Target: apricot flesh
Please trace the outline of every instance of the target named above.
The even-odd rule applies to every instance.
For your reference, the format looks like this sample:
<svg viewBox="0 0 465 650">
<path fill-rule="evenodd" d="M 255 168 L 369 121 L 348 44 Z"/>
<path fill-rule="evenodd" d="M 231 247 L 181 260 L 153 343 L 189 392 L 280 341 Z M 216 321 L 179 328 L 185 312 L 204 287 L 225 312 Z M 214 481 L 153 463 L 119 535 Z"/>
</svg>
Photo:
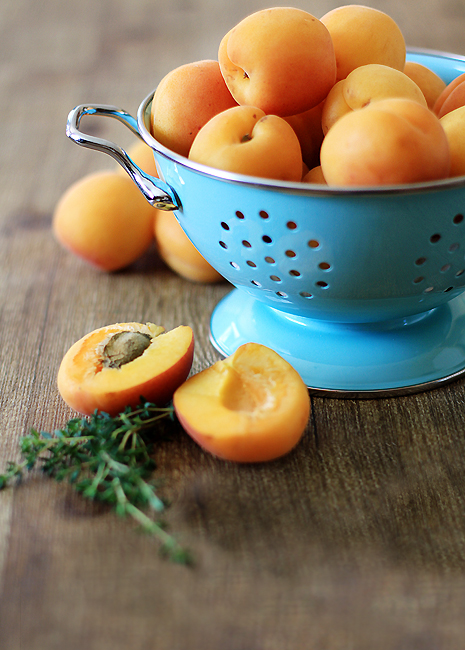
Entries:
<svg viewBox="0 0 465 650">
<path fill-rule="evenodd" d="M 177 417 L 185 430 L 202 448 L 222 459 L 239 462 L 260 462 L 275 459 L 287 453 L 296 446 L 305 431 L 310 409 L 310 400 L 308 390 L 297 371 L 279 355 L 269 348 L 255 343 L 246 343 L 238 348 L 235 353 L 190 378 L 176 390 L 172 399 Z"/>
<path fill-rule="evenodd" d="M 136 407 L 140 402 L 141 397 L 158 405 L 163 405 L 170 401 L 175 390 L 187 377 L 192 366 L 194 346 L 193 332 L 189 326 L 180 326 L 167 332 L 159 325 L 129 322 L 105 326 L 87 334 L 69 348 L 60 365 L 57 377 L 58 390 L 66 403 L 76 411 L 88 416 L 96 410 L 116 415 L 129 406 Z"/>
</svg>

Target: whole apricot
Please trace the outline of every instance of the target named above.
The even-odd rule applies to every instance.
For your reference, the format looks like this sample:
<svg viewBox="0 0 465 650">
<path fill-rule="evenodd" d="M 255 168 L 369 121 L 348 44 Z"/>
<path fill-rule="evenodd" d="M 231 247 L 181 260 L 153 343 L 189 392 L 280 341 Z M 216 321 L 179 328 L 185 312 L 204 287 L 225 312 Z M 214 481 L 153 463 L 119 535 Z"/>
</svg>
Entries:
<svg viewBox="0 0 465 650">
<path fill-rule="evenodd" d="M 61 396 L 70 407 L 86 416 L 97 410 L 113 415 L 120 413 L 128 406 L 135 407 L 140 403 L 141 397 L 160 406 L 170 401 L 174 392 L 186 379 L 192 366 L 194 347 L 194 337 L 190 327 L 182 325 L 166 333 L 163 327 L 148 323 L 128 322 L 105 326 L 89 333 L 72 345 L 63 358 L 58 371 L 57 384 Z"/>
<path fill-rule="evenodd" d="M 238 106 L 227 110 L 211 119 L 198 133 L 192 145 L 188 159 L 216 168 L 232 172 L 261 177 L 281 180 L 300 181 L 302 176 L 302 156 L 299 140 L 290 124 L 277 115 L 266 115 L 262 110 L 252 106 Z"/>
<path fill-rule="evenodd" d="M 443 104 L 454 90 L 465 81 L 465 72 L 456 77 L 450 82 L 446 86 L 440 94 L 435 103 L 433 109 L 438 116 L 441 112 Z"/>
<path fill-rule="evenodd" d="M 308 390 L 300 376 L 290 364 L 270 348 L 254 343 L 248 343 L 239 347 L 234 354 L 191 377 L 174 392 L 173 401 L 176 414 L 185 431 L 205 450 L 223 459 L 239 462 L 260 462 L 275 459 L 287 453 L 297 445 L 305 430 L 309 418 L 310 402 Z"/>
<path fill-rule="evenodd" d="M 445 114 L 440 120 L 448 139 L 450 149 L 451 163 L 450 176 L 455 177 L 465 175 L 465 106 L 462 106 Z"/>
<path fill-rule="evenodd" d="M 155 240 L 158 252 L 163 261 L 175 272 L 186 279 L 194 282 L 211 283 L 223 280 L 222 276 L 210 265 L 194 246 L 179 224 L 174 214 L 161 211 L 154 222 L 154 228 Z"/>
<path fill-rule="evenodd" d="M 292 127 L 298 138 L 300 143 L 303 161 L 309 168 L 318 164 L 319 160 L 319 152 L 324 136 L 322 126 L 322 121 L 323 101 L 321 103 L 305 112 L 290 116 L 284 118 Z"/>
<path fill-rule="evenodd" d="M 362 5 L 351 4 L 338 7 L 328 12 L 321 18 L 321 22 L 326 26 L 331 36 L 334 46 L 337 68 L 337 80 L 344 79 L 351 71 L 360 66 L 372 63 L 378 63 L 403 71 L 406 58 L 406 46 L 404 37 L 400 28 L 393 18 L 380 10 Z"/>
<path fill-rule="evenodd" d="M 224 36 L 219 46 L 218 59 L 223 76 L 233 96 L 239 104 L 256 106 L 268 114 L 287 116 L 304 112 L 318 105 L 326 96 L 335 81 L 336 67 L 333 44 L 327 29 L 316 17 L 300 9 L 289 7 L 273 7 L 253 13 L 242 20 Z"/>
<path fill-rule="evenodd" d="M 452 111 L 465 105 L 465 79 L 455 87 L 448 95 L 444 100 L 442 104 L 437 113 L 438 117 L 441 118 L 448 113 Z"/>
<path fill-rule="evenodd" d="M 446 86 L 446 84 L 443 79 L 428 67 L 411 60 L 405 62 L 404 73 L 414 81 L 419 87 L 423 93 L 429 108 L 432 110 L 437 99 Z"/>
<path fill-rule="evenodd" d="M 57 203 L 54 213 L 52 226 L 55 237 L 64 247 L 101 270 L 112 271 L 124 268 L 139 258 L 153 242 L 153 223 L 154 215 L 157 210 L 148 203 L 129 176 L 111 171 L 101 171 L 86 176 L 70 186 Z"/>
<path fill-rule="evenodd" d="M 162 145 L 179 154 L 187 157 L 193 140 L 203 125 L 215 115 L 236 105 L 236 103 L 226 85 L 220 70 L 218 62 L 213 60 L 203 60 L 196 62 L 184 64 L 168 73 L 159 83 L 154 94 L 151 110 L 151 133 Z"/>
<path fill-rule="evenodd" d="M 445 132 L 438 118 L 431 110 L 415 101 L 408 99 L 391 98 L 375 102 L 364 108 L 345 115 L 334 124 L 325 137 L 321 150 L 321 163 L 323 175 L 329 185 L 350 186 L 376 186 L 437 180 L 448 176 L 450 167 L 450 157 L 449 146 Z"/>
<path fill-rule="evenodd" d="M 318 165 L 307 172 L 302 178 L 302 182 L 312 184 L 321 184 L 325 185 L 327 184 L 322 171 L 321 165 Z"/>
</svg>

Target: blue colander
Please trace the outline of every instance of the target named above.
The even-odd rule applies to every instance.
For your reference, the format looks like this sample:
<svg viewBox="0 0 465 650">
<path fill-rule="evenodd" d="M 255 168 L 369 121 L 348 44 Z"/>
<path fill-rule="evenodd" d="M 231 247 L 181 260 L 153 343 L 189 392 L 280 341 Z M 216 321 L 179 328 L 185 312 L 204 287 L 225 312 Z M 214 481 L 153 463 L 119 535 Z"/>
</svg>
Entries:
<svg viewBox="0 0 465 650">
<path fill-rule="evenodd" d="M 174 211 L 181 226 L 203 256 L 235 287 L 214 309 L 211 319 L 211 342 L 224 355 L 232 354 L 239 345 L 252 340 L 276 350 L 297 369 L 311 391 L 335 397 L 375 397 L 411 393 L 432 388 L 463 376 L 465 366 L 465 177 L 412 185 L 341 189 L 273 181 L 225 172 L 197 164 L 164 148 L 150 134 L 150 113 L 153 91 L 140 105 L 136 119 L 114 106 L 80 105 L 68 115 L 67 135 L 80 145 L 106 152 L 120 162 L 153 206 Z M 120 147 L 106 140 L 83 134 L 79 122 L 84 115 L 110 116 L 124 123 L 153 149 L 160 180 L 141 171 Z M 448 83 L 465 70 L 465 57 L 423 50 L 409 50 L 408 58 L 431 68 Z"/>
</svg>

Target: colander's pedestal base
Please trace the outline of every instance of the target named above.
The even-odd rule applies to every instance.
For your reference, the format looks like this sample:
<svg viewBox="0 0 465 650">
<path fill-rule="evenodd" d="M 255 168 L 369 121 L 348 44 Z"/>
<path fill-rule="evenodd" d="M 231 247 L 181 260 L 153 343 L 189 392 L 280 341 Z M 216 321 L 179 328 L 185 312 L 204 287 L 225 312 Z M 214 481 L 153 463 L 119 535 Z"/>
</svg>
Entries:
<svg viewBox="0 0 465 650">
<path fill-rule="evenodd" d="M 420 392 L 457 379 L 465 373 L 465 298 L 463 294 L 428 312 L 415 316 L 387 322 L 355 324 L 337 323 L 301 317 L 276 310 L 250 296 L 243 291 L 235 289 L 219 302 L 211 317 L 211 340 L 216 349 L 227 357 L 245 342 L 256 342 L 272 348 L 296 368 L 311 391 L 337 397 L 379 397 Z"/>
</svg>

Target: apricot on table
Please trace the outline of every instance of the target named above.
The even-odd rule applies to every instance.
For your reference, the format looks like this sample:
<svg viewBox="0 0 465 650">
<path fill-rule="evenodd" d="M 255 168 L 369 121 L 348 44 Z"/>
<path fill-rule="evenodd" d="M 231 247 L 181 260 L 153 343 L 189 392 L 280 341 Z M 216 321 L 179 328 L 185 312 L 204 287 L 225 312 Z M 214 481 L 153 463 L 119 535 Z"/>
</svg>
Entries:
<svg viewBox="0 0 465 650">
<path fill-rule="evenodd" d="M 96 409 L 114 415 L 120 413 L 128 406 L 135 407 L 140 403 L 141 397 L 160 406 L 170 401 L 174 392 L 186 379 L 192 366 L 194 347 L 194 337 L 191 327 L 181 326 L 167 332 L 159 325 L 130 322 L 105 326 L 90 332 L 79 340 L 67 351 L 60 365 L 57 378 L 58 389 L 65 402 L 73 409 L 85 415 L 91 415 Z"/>
<path fill-rule="evenodd" d="M 65 192 L 57 203 L 54 213 L 52 226 L 55 237 L 64 247 L 101 270 L 112 271 L 124 268 L 139 258 L 153 242 L 153 220 L 157 209 L 149 204 L 128 175 L 123 175 L 116 171 L 102 171 L 89 174 L 71 185 Z"/>
<path fill-rule="evenodd" d="M 462 106 L 445 114 L 440 120 L 449 142 L 451 160 L 450 177 L 465 175 L 465 106 Z"/>
<path fill-rule="evenodd" d="M 195 247 L 185 233 L 173 213 L 161 212 L 154 221 L 154 228 L 155 240 L 158 252 L 163 261 L 175 272 L 186 279 L 194 282 L 209 283 L 219 282 L 224 279 L 205 259 Z"/>
<path fill-rule="evenodd" d="M 291 7 L 273 7 L 255 12 L 244 18 L 222 38 L 218 52 L 218 59 L 225 81 L 238 104 L 258 106 L 266 113 L 285 116 L 297 114 L 313 108 L 323 100 L 335 82 L 336 66 L 333 44 L 327 29 L 316 17 L 303 10 Z"/>
<path fill-rule="evenodd" d="M 349 4 L 332 9 L 321 18 L 321 22 L 327 27 L 333 42 L 337 66 L 337 80 L 344 79 L 351 71 L 360 66 L 371 63 L 376 63 L 389 66 L 403 71 L 406 58 L 406 46 L 403 34 L 399 26 L 391 16 L 377 9 L 363 5 Z"/>
<path fill-rule="evenodd" d="M 415 101 L 402 98 L 390 98 L 375 102 L 360 110 L 349 113 L 340 118 L 327 133 L 321 149 L 321 163 L 323 175 L 329 185 L 350 186 L 371 186 L 410 183 L 435 180 L 448 177 L 450 168 L 450 154 L 447 136 L 438 118 L 431 110 Z"/>
<path fill-rule="evenodd" d="M 277 115 L 267 115 L 259 108 L 252 106 L 237 106 L 215 116 L 199 131 L 192 145 L 188 159 L 222 170 L 254 176 L 281 180 L 300 181 L 302 174 L 302 156 L 300 144 L 297 136 L 290 124 Z"/>
<path fill-rule="evenodd" d="M 445 81 L 431 69 L 417 62 L 408 60 L 405 64 L 404 73 L 412 79 L 419 87 L 423 93 L 429 108 L 432 110 L 437 99 L 446 86 Z"/>
<path fill-rule="evenodd" d="M 151 133 L 162 145 L 179 154 L 187 157 L 193 140 L 202 126 L 215 115 L 227 109 L 237 105 L 226 85 L 220 70 L 218 62 L 214 60 L 204 60 L 185 64 L 171 71 L 159 82 L 154 94 L 151 110 Z"/>
<path fill-rule="evenodd" d="M 287 453 L 297 445 L 305 430 L 309 418 L 310 402 L 308 390 L 297 371 L 278 354 L 269 348 L 255 343 L 246 343 L 238 348 L 235 353 L 190 378 L 176 390 L 172 399 L 176 414 L 185 431 L 205 450 L 223 459 L 240 462 L 260 462 L 275 459 Z"/>
</svg>

